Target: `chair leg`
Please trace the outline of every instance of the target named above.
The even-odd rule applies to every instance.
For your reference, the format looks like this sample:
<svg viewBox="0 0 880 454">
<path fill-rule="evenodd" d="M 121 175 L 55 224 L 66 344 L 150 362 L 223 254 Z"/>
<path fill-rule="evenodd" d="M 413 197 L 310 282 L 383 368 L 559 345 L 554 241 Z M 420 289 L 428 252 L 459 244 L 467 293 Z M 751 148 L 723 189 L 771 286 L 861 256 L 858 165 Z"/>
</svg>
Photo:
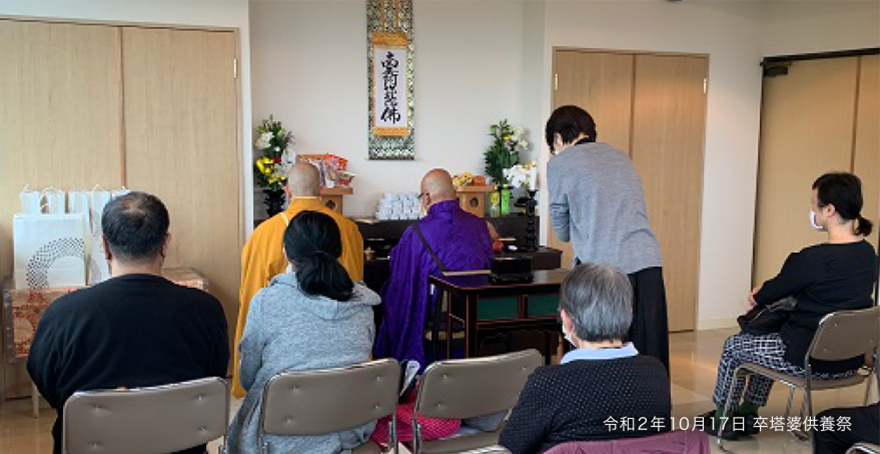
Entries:
<svg viewBox="0 0 880 454">
<path fill-rule="evenodd" d="M 784 416 L 784 419 L 787 421 L 790 416 L 790 412 L 794 397 L 796 389 L 795 387 L 790 387 L 790 391 L 789 393 L 788 400 Z"/>
<path fill-rule="evenodd" d="M 40 414 L 40 394 L 36 385 L 33 381 L 31 384 L 31 388 L 32 418 L 39 418 Z"/>
<path fill-rule="evenodd" d="M 808 412 L 807 415 L 809 417 L 814 417 L 814 413 L 812 400 L 812 396 L 811 377 L 812 372 L 808 365 L 807 374 L 811 374 L 807 378 L 806 383 L 806 387 L 804 391 L 805 396 L 805 400 L 807 403 Z M 805 434 L 807 438 L 810 442 L 813 448 L 814 452 L 816 448 L 814 432 L 815 430 L 814 428 L 810 428 Z"/>
<path fill-rule="evenodd" d="M 421 438 L 421 429 L 414 415 L 413 422 L 414 420 L 413 427 L 413 450 L 412 454 L 420 454 L 422 441 Z"/>
<path fill-rule="evenodd" d="M 805 441 L 809 440 L 810 436 L 808 432 L 801 431 L 797 430 L 794 430 L 789 432 L 795 438 L 800 441 Z M 807 406 L 807 393 L 805 389 L 804 396 L 799 414 L 799 418 L 803 421 L 805 416 L 805 410 Z M 788 421 L 788 417 L 786 417 L 785 421 Z"/>
<path fill-rule="evenodd" d="M 392 413 L 391 421 L 389 421 L 389 443 L 393 444 L 393 448 L 392 452 L 395 454 L 399 454 L 399 444 L 397 432 L 396 419 L 396 415 Z"/>
<path fill-rule="evenodd" d="M 749 371 L 737 367 L 734 371 L 733 377 L 728 394 L 723 406 L 723 412 L 721 418 L 721 423 L 717 434 L 717 445 L 722 452 L 729 453 L 734 453 L 725 447 L 721 435 L 727 422 L 727 410 L 730 406 L 733 395 L 733 391 L 736 386 L 737 379 L 741 373 L 745 378 L 749 375 Z"/>
</svg>

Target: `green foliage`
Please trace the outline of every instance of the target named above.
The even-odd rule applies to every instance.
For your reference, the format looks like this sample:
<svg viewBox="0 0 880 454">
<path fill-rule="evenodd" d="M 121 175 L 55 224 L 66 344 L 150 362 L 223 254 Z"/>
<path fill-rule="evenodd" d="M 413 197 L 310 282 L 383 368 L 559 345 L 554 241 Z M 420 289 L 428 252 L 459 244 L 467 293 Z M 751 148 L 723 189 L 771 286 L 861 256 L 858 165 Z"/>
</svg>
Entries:
<svg viewBox="0 0 880 454">
<path fill-rule="evenodd" d="M 492 143 L 485 153 L 485 174 L 497 185 L 505 186 L 509 185 L 509 181 L 504 175 L 504 170 L 512 167 L 520 163 L 519 150 L 524 149 L 527 145 L 525 141 L 521 139 L 522 129 L 514 127 L 505 119 L 496 124 L 491 126 L 489 135 L 492 137 Z"/>
</svg>

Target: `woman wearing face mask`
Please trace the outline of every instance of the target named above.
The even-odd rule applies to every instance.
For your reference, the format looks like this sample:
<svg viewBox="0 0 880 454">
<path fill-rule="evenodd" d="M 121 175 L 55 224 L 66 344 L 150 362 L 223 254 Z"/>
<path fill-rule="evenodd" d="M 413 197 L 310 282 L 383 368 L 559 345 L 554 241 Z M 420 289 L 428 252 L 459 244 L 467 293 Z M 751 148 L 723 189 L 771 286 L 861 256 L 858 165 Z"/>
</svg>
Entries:
<svg viewBox="0 0 880 454">
<path fill-rule="evenodd" d="M 590 263 L 577 266 L 567 277 L 561 287 L 560 314 L 564 336 L 576 348 L 562 357 L 561 364 L 541 367 L 530 376 L 498 442 L 515 454 L 543 452 L 559 444 L 578 441 L 593 441 L 643 437 L 668 430 L 671 407 L 670 386 L 665 367 L 657 358 L 641 355 L 632 344 L 625 341 L 632 321 L 632 304 L 633 292 L 629 278 L 618 269 Z M 633 426 L 620 423 L 621 418 L 632 418 Z"/>
<path fill-rule="evenodd" d="M 827 233 L 827 242 L 811 246 L 789 256 L 778 275 L 752 291 L 748 298 L 750 307 L 767 305 L 791 296 L 798 302 L 779 332 L 765 335 L 737 334 L 727 339 L 723 349 L 714 396 L 717 408 L 703 416 L 713 419 L 705 424 L 710 434 L 716 435 L 720 416 L 745 416 L 745 430 L 735 431 L 731 423 L 726 424 L 721 438 L 734 439 L 741 434 L 755 435 L 759 430 L 754 424 L 758 408 L 766 404 L 773 381 L 762 376 L 751 376 L 746 387 L 744 378 L 732 383 L 735 369 L 743 362 L 756 363 L 771 369 L 800 376 L 805 373 L 803 362 L 820 321 L 825 315 L 837 311 L 870 308 L 876 258 L 873 248 L 864 238 L 872 232 L 872 223 L 861 215 L 863 201 L 859 177 L 848 173 L 829 173 L 817 178 L 812 187 L 812 207 L 808 217 L 814 229 Z M 814 376 L 820 379 L 840 378 L 852 375 L 862 364 L 862 357 L 838 362 L 811 361 Z M 725 414 L 723 406 L 731 386 L 735 386 L 731 403 Z"/>
</svg>

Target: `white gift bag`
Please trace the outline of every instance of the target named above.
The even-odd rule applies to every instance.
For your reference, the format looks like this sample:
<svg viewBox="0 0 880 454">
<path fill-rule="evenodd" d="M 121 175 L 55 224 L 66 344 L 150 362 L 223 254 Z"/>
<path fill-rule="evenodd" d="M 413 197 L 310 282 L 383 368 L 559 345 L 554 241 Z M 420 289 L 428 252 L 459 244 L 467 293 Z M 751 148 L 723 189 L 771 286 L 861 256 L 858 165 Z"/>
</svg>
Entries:
<svg viewBox="0 0 880 454">
<path fill-rule="evenodd" d="M 83 213 L 88 220 L 89 215 L 89 193 L 85 191 L 70 190 L 67 194 L 67 213 Z"/>
<path fill-rule="evenodd" d="M 37 214 L 41 213 L 42 199 L 42 195 L 39 191 L 29 190 L 27 185 L 20 193 L 20 212 L 24 214 Z"/>
<path fill-rule="evenodd" d="M 110 272 L 109 263 L 105 260 L 104 245 L 101 235 L 94 235 L 88 234 L 86 238 L 87 254 L 87 281 L 90 286 L 100 283 L 106 280 L 110 277 Z"/>
<path fill-rule="evenodd" d="M 13 219 L 14 265 L 15 286 L 20 289 L 29 288 L 52 288 L 77 287 L 86 285 L 85 264 L 84 220 L 82 214 L 16 214 Z"/>
<path fill-rule="evenodd" d="M 42 192 L 45 200 L 45 206 L 46 208 L 45 213 L 50 214 L 62 214 L 66 213 L 66 195 L 64 191 L 53 188 L 50 187 Z"/>
<path fill-rule="evenodd" d="M 130 190 L 124 187 L 111 191 L 111 198 L 114 199 L 125 195 L 131 192 Z"/>
<path fill-rule="evenodd" d="M 90 200 L 90 233 L 93 235 L 100 235 L 102 231 L 101 226 L 102 213 L 105 206 L 110 202 L 112 195 L 110 191 L 99 189 L 101 187 L 97 185 L 89 194 Z"/>
</svg>

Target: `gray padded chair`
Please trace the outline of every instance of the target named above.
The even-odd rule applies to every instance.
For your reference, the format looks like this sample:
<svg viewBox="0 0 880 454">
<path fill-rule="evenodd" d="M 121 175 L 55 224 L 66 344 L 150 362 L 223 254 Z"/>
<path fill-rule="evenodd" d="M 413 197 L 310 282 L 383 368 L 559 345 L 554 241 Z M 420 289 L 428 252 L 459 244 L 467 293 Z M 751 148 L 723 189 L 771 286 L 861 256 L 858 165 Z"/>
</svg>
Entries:
<svg viewBox="0 0 880 454">
<path fill-rule="evenodd" d="M 65 454 L 123 453 L 130 454 L 161 454 L 188 449 L 221 438 L 225 438 L 229 417 L 230 395 L 226 381 L 220 378 L 212 377 L 157 387 L 79 392 L 70 397 L 64 405 L 63 450 Z"/>
<path fill-rule="evenodd" d="M 543 364 L 543 356 L 536 350 L 535 349 L 495 356 L 441 361 L 431 364 L 423 375 L 414 408 L 413 417 L 414 436 L 413 454 L 480 452 L 486 449 L 497 449 L 498 440 L 503 424 L 494 431 L 441 440 L 423 441 L 416 416 L 460 419 L 476 417 L 509 410 L 515 406 L 528 377 L 535 369 Z"/>
<path fill-rule="evenodd" d="M 400 366 L 394 359 L 383 359 L 341 368 L 281 373 L 271 378 L 264 387 L 260 425 L 260 442 L 263 452 L 268 454 L 268 446 L 263 439 L 264 435 L 277 435 L 298 436 L 325 434 L 354 428 L 395 413 L 399 395 L 400 379 Z M 354 450 L 355 454 L 380 453 L 380 447 L 369 441 Z M 392 417 L 389 429 L 389 445 L 397 452 L 396 426 Z"/>
<path fill-rule="evenodd" d="M 880 454 L 880 446 L 875 445 L 870 443 L 863 443 L 858 443 L 847 450 L 846 454 Z"/>
<path fill-rule="evenodd" d="M 876 360 L 878 347 L 880 343 L 880 307 L 876 306 L 867 309 L 848 311 L 840 311 L 828 314 L 820 322 L 804 361 L 805 378 L 786 374 L 749 362 L 741 364 L 734 372 L 734 378 L 756 374 L 761 375 L 782 383 L 790 387 L 786 411 L 784 418 L 788 421 L 795 391 L 799 389 L 804 390 L 804 399 L 801 411 L 802 417 L 806 406 L 806 416 L 814 416 L 812 405 L 812 391 L 834 389 L 858 385 L 865 382 L 870 386 L 869 378 L 873 374 L 880 387 L 880 376 Z M 812 378 L 810 358 L 826 361 L 843 360 L 864 355 L 867 364 L 852 377 L 834 380 L 821 380 Z M 729 408 L 731 403 L 733 387 L 730 388 L 724 408 Z M 802 441 L 811 438 L 811 433 L 797 434 Z M 723 451 L 730 452 L 723 446 L 723 441 L 719 435 L 717 443 Z M 718 433 L 727 422 L 726 419 Z M 866 389 L 866 401 L 869 394 Z"/>
</svg>

